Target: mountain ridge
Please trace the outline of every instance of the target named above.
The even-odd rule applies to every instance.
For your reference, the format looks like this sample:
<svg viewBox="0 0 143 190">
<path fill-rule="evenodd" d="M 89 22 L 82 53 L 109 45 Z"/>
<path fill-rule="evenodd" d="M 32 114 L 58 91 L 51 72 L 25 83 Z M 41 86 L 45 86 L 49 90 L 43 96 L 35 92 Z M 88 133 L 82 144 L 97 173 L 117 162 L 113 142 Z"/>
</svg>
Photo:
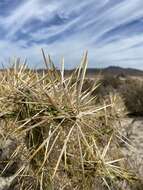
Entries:
<svg viewBox="0 0 143 190">
<path fill-rule="evenodd" d="M 132 76 L 136 76 L 143 77 L 143 70 L 141 70 L 133 68 L 125 68 L 117 66 L 108 66 L 110 67 L 100 68 L 87 68 L 87 72 L 86 70 L 87 76 L 91 76 L 89 75 L 93 76 L 100 73 L 104 75 L 105 74 L 117 75 Z M 70 74 L 74 71 L 76 70 L 74 69 L 69 70 L 65 69 L 65 75 L 69 75 Z M 36 71 L 40 73 L 42 73 L 44 70 L 46 73 L 46 69 L 37 69 Z M 56 70 L 60 71 L 59 69 Z"/>
</svg>

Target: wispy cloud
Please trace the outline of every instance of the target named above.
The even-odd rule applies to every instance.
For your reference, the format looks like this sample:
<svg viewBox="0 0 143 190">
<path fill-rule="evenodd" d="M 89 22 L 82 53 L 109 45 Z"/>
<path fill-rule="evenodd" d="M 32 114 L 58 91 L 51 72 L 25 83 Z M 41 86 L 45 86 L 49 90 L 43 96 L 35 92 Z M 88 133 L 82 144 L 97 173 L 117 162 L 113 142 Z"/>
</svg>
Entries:
<svg viewBox="0 0 143 190">
<path fill-rule="evenodd" d="M 70 1 L 64 0 L 60 1 L 56 0 L 13 0 L 11 4 L 11 0 L 3 0 L 0 4 L 0 9 L 2 10 L 0 13 L 0 43 L 1 61 L 5 60 L 12 56 L 22 56 L 23 58 L 27 57 L 32 66 L 41 67 L 40 62 L 40 48 L 43 47 L 45 51 L 51 54 L 56 62 L 58 64 L 58 60 L 61 56 L 65 56 L 67 67 L 73 67 L 77 64 L 82 53 L 86 49 L 88 49 L 90 61 L 89 66 L 92 67 L 99 67 L 111 65 L 116 65 L 130 67 L 134 67 L 143 69 L 142 59 L 143 60 L 142 52 L 143 50 L 143 1 L 141 0 L 96 0 L 82 0 L 84 1 L 74 0 Z"/>
</svg>

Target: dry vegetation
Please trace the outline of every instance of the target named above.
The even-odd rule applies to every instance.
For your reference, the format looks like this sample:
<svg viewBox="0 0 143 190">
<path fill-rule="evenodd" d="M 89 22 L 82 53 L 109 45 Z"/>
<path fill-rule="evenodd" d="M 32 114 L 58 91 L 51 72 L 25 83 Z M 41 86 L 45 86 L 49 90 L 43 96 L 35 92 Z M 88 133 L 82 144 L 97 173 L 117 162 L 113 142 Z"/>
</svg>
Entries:
<svg viewBox="0 0 143 190">
<path fill-rule="evenodd" d="M 121 89 L 123 97 L 124 97 L 126 106 L 128 109 L 131 115 L 132 114 L 139 116 L 143 116 L 143 82 L 142 80 L 134 79 L 129 78 L 129 79 L 126 80 L 124 85 L 123 85 Z"/>
<path fill-rule="evenodd" d="M 113 92 L 115 93 L 119 93 L 123 100 L 128 111 L 128 114 L 136 116 L 142 116 L 143 114 L 143 82 L 142 78 L 137 78 L 126 76 L 123 78 L 117 77 L 119 76 L 104 75 L 100 81 L 101 84 L 99 88 L 98 87 L 98 92 L 99 96 L 103 97 Z"/>
<path fill-rule="evenodd" d="M 98 98 L 99 92 L 99 81 L 95 81 L 89 88 L 85 88 L 85 77 L 87 65 L 87 53 L 84 55 L 80 65 L 68 78 L 64 79 L 64 60 L 62 63 L 62 68 L 60 73 L 56 70 L 54 65 L 49 56 L 47 59 L 43 52 L 44 59 L 48 72 L 41 75 L 28 69 L 25 64 L 20 64 L 18 59 L 12 67 L 1 74 L 0 79 L 0 110 L 1 134 L 0 165 L 1 179 L 0 189 L 6 189 L 21 190 L 96 190 L 108 189 L 111 190 L 116 190 L 131 188 L 136 184 L 140 182 L 136 173 L 132 170 L 128 161 L 122 152 L 121 143 L 129 144 L 128 140 L 121 133 L 121 126 L 117 124 L 124 115 L 125 106 L 121 96 L 117 93 L 110 93 L 100 99 Z"/>
</svg>

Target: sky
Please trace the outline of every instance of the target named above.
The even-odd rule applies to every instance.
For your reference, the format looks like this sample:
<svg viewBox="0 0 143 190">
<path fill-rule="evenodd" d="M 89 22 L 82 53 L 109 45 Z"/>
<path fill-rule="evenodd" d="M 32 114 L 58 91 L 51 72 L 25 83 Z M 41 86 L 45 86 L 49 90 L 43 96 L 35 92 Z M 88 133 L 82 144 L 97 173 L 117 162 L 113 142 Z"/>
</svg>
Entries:
<svg viewBox="0 0 143 190">
<path fill-rule="evenodd" d="M 59 67 L 63 55 L 65 59 L 65 65 L 67 69 L 73 68 L 78 65 L 85 50 L 88 50 L 89 64 L 88 66 L 92 68 L 99 67 L 106 67 L 112 65 L 123 67 L 128 67 L 140 69 L 143 69 L 143 0 L 65 0 L 0 0 L 0 63 L 6 64 L 17 57 L 21 57 L 22 60 L 27 59 L 28 64 L 32 67 L 37 68 L 41 68 L 44 66 L 42 58 L 41 48 L 44 48 L 46 54 L 50 54 L 57 67 Z"/>
</svg>

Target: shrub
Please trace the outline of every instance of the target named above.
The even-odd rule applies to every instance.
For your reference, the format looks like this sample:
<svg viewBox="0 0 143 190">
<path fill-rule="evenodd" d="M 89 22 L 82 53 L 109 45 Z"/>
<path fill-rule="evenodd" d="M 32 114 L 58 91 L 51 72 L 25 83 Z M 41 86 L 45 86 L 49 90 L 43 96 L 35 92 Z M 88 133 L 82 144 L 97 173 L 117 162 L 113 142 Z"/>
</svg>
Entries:
<svg viewBox="0 0 143 190">
<path fill-rule="evenodd" d="M 139 115 L 143 115 L 143 81 L 136 79 L 134 79 L 128 78 L 125 83 L 120 89 L 120 91 L 124 99 L 125 103 L 126 106 L 130 114 Z"/>
<path fill-rule="evenodd" d="M 109 94 L 113 93 L 115 94 L 119 92 L 120 87 L 120 85 L 121 87 L 124 82 L 124 80 L 121 80 L 118 76 L 106 74 L 105 73 L 102 77 L 101 75 L 98 81 L 99 85 L 100 83 L 99 87 L 91 94 L 98 96 L 98 99 L 103 99 L 107 96 L 109 96 Z"/>
<path fill-rule="evenodd" d="M 121 78 L 115 75 L 113 75 L 105 74 L 102 79 L 101 82 L 102 82 L 102 86 L 106 88 L 107 87 L 112 87 L 114 89 L 118 89 L 119 87 L 122 83 L 123 82 L 119 79 Z"/>
<path fill-rule="evenodd" d="M 125 103 L 125 105 L 129 113 L 129 114 L 138 115 L 143 115 L 143 81 L 140 79 L 135 79 L 128 77 L 125 78 L 121 80 L 119 77 L 110 75 L 105 75 L 100 81 L 101 85 L 99 87 L 95 92 L 95 94 L 98 94 L 98 98 L 101 99 L 103 99 L 111 93 L 117 93 L 121 95 Z"/>
</svg>

